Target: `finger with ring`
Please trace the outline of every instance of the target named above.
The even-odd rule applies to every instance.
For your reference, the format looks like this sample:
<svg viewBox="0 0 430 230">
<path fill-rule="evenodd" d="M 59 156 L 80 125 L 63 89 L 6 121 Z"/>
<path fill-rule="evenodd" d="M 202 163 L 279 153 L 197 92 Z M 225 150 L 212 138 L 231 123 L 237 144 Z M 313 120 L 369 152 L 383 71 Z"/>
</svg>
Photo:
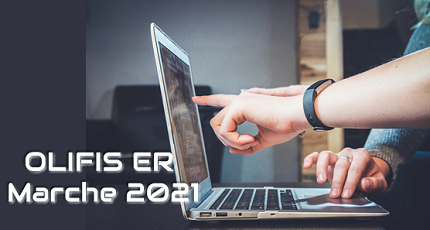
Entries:
<svg viewBox="0 0 430 230">
<path fill-rule="evenodd" d="M 352 161 L 350 157 L 345 155 L 342 155 L 338 157 L 338 160 L 343 159 L 341 158 L 348 160 L 351 164 Z"/>
</svg>

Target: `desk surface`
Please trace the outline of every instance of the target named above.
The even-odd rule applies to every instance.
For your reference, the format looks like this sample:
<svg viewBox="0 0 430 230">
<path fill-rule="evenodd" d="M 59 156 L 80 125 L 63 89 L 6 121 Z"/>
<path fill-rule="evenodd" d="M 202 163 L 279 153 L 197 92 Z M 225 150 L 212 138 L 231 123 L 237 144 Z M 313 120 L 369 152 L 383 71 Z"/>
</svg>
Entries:
<svg viewBox="0 0 430 230">
<path fill-rule="evenodd" d="M 174 204 L 169 202 L 162 204 L 155 204 L 148 201 L 144 204 L 132 204 L 126 203 L 126 193 L 129 189 L 125 185 L 111 185 L 118 190 L 118 195 L 113 204 L 100 204 L 88 203 L 86 206 L 86 225 L 87 229 L 104 229 L 102 230 L 119 229 L 384 229 L 378 224 L 371 220 L 370 221 L 351 219 L 307 220 L 283 220 L 279 221 L 267 220 L 243 221 L 230 221 L 204 222 L 188 221 L 183 218 L 179 204 Z M 291 187 L 305 186 L 306 187 L 316 187 L 315 184 L 284 183 L 280 184 L 269 184 L 274 186 Z M 257 186 L 262 184 L 247 184 L 247 186 Z M 229 186 L 224 184 L 222 186 Z"/>
</svg>

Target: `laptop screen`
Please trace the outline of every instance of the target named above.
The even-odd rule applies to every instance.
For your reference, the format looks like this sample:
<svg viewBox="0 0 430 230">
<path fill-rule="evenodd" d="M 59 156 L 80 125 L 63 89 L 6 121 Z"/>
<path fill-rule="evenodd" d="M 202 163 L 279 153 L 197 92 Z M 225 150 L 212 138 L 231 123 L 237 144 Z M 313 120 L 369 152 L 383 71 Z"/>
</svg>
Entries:
<svg viewBox="0 0 430 230">
<path fill-rule="evenodd" d="M 192 101 L 192 96 L 194 96 L 189 66 L 159 42 L 159 44 L 165 82 L 166 92 L 175 147 L 176 155 L 178 159 L 180 173 L 182 182 L 189 185 L 192 183 L 199 183 L 208 178 L 208 172 L 204 152 L 203 138 L 201 132 L 198 115 L 197 107 Z"/>
</svg>

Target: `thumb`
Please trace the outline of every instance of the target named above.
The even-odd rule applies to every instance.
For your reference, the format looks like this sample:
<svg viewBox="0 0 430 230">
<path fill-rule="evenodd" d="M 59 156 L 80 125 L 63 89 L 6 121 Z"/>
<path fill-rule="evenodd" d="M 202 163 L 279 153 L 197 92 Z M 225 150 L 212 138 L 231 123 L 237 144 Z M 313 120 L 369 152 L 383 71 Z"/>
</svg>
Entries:
<svg viewBox="0 0 430 230">
<path fill-rule="evenodd" d="M 387 183 L 384 177 L 366 177 L 361 180 L 361 190 L 364 192 L 371 193 L 375 193 L 379 194 L 384 193 L 387 189 Z"/>
</svg>

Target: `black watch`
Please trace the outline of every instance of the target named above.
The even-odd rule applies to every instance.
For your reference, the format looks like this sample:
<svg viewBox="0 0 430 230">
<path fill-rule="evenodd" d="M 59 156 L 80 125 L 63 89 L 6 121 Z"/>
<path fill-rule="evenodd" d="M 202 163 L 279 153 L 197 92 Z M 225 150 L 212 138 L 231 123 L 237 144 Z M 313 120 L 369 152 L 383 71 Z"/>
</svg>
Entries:
<svg viewBox="0 0 430 230">
<path fill-rule="evenodd" d="M 304 111 L 306 118 L 313 128 L 314 131 L 325 131 L 333 129 L 333 127 L 329 127 L 324 125 L 319 119 L 317 116 L 314 105 L 315 99 L 324 89 L 336 81 L 332 80 L 334 79 L 326 79 L 316 82 L 306 89 L 303 99 L 303 105 Z"/>
</svg>

